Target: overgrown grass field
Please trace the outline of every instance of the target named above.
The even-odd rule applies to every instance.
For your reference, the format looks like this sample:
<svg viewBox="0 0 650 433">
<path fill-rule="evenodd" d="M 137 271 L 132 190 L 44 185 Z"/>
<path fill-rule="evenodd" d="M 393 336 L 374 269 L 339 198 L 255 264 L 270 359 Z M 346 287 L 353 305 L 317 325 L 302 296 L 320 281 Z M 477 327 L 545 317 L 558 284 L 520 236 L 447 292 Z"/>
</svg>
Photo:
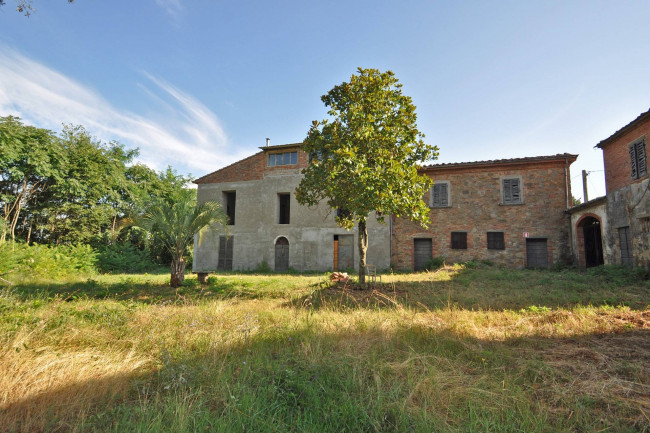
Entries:
<svg viewBox="0 0 650 433">
<path fill-rule="evenodd" d="M 179 291 L 168 287 L 168 274 L 91 276 L 78 281 L 27 281 L 0 289 L 0 431 L 195 432 L 199 431 L 322 432 L 479 432 L 625 432 L 650 431 L 650 282 L 627 270 L 607 269 L 589 272 L 515 271 L 486 266 L 471 267 L 459 265 L 428 273 L 383 275 L 383 284 L 363 290 L 330 285 L 326 275 L 272 275 L 234 274 L 214 276 L 202 287 L 191 277 Z"/>
</svg>

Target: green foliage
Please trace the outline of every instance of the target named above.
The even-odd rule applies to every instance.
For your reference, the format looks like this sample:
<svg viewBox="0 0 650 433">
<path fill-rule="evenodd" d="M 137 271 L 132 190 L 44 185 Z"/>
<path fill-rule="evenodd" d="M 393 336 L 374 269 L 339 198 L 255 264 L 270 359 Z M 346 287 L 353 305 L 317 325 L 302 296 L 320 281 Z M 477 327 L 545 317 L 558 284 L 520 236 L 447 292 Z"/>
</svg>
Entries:
<svg viewBox="0 0 650 433">
<path fill-rule="evenodd" d="M 228 220 L 219 203 L 212 201 L 196 204 L 196 191 L 183 189 L 174 192 L 169 198 L 158 197 L 153 199 L 146 205 L 143 213 L 135 215 L 123 221 L 124 227 L 136 227 L 144 230 L 160 242 L 171 256 L 171 285 L 175 287 L 183 281 L 186 262 L 195 234 L 199 234 L 199 243 L 203 230 L 212 225 L 225 226 Z"/>
<path fill-rule="evenodd" d="M 432 270 L 430 271 L 436 270 L 442 268 L 445 264 L 445 258 L 443 257 L 435 257 L 433 258 L 427 262 L 426 267 L 427 270 Z"/>
<path fill-rule="evenodd" d="M 330 108 L 328 112 L 332 119 L 313 122 L 304 143 L 303 150 L 310 155 L 310 165 L 302 171 L 304 176 L 296 190 L 296 197 L 299 203 L 314 206 L 324 200 L 331 208 L 342 210 L 335 219 L 342 228 L 352 229 L 356 219 L 359 229 L 359 282 L 365 282 L 365 259 L 368 240 L 366 220 L 373 211 L 380 222 L 387 215 L 402 216 L 418 222 L 424 226 L 429 223 L 429 209 L 422 199 L 431 184 L 431 179 L 418 173 L 419 163 L 437 158 L 437 147 L 425 144 L 422 139 L 424 135 L 417 130 L 415 107 L 410 97 L 402 94 L 401 86 L 392 71 L 382 72 L 375 69 L 358 68 L 358 75 L 352 75 L 350 81 L 336 86 L 320 99 Z"/>
<path fill-rule="evenodd" d="M 402 94 L 401 85 L 391 71 L 381 72 L 375 69 L 359 69 L 357 75 L 353 75 L 350 80 L 335 87 L 321 98 L 328 108 L 333 120 L 314 121 L 304 142 L 303 150 L 311 155 L 310 166 L 303 170 L 304 177 L 296 191 L 297 200 L 302 204 L 315 205 L 324 199 L 333 209 L 346 209 L 336 221 L 342 226 L 351 229 L 355 219 L 366 219 L 371 212 L 376 212 L 379 219 L 386 215 L 404 216 L 424 224 L 428 223 L 429 210 L 421 198 L 431 185 L 430 178 L 417 174 L 420 162 L 437 158 L 438 149 L 423 142 L 423 135 L 417 129 L 415 108 L 410 97 Z"/>
<path fill-rule="evenodd" d="M 149 255 L 146 251 L 139 249 L 129 242 L 122 243 L 120 242 L 106 245 L 100 245 L 97 249 L 98 254 L 97 259 L 97 267 L 102 272 L 139 273 L 149 271 L 158 267 L 158 265 L 152 261 Z"/>
<path fill-rule="evenodd" d="M 24 276 L 47 278 L 54 279 L 77 275 L 88 275 L 96 272 L 97 254 L 89 245 L 68 245 L 50 246 L 37 244 L 30 246 L 23 244 L 6 242 L 0 245 L 0 274 L 14 274 Z"/>
<path fill-rule="evenodd" d="M 647 269 L 640 267 L 634 267 L 623 265 L 601 265 L 601 266 L 589 268 L 587 271 L 589 274 L 603 278 L 616 285 L 622 285 L 638 283 L 639 282 L 650 279 L 650 273 Z"/>
</svg>

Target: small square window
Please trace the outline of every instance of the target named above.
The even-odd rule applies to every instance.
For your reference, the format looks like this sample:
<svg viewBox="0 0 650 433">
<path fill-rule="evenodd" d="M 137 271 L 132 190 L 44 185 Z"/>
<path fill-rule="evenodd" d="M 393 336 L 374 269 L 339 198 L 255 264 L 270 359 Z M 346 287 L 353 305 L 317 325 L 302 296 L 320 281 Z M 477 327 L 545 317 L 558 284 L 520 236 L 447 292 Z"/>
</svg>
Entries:
<svg viewBox="0 0 650 433">
<path fill-rule="evenodd" d="M 505 248 L 504 236 L 504 232 L 487 232 L 487 248 L 497 250 L 504 250 Z"/>
<path fill-rule="evenodd" d="M 467 249 L 467 232 L 451 232 L 451 248 L 454 249 Z"/>
</svg>

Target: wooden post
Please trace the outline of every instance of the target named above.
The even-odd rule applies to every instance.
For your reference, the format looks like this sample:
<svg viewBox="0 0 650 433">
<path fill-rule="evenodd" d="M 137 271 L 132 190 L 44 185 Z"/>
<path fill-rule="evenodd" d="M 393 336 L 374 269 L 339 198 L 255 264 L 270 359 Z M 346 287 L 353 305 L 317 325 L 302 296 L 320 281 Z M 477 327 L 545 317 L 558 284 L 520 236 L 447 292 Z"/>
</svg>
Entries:
<svg viewBox="0 0 650 433">
<path fill-rule="evenodd" d="M 338 243 L 339 243 L 338 239 L 335 239 L 334 242 L 334 258 L 333 269 L 334 271 L 338 271 L 338 259 L 339 247 Z"/>
<path fill-rule="evenodd" d="M 589 201 L 588 197 L 587 186 L 587 176 L 588 174 L 586 170 L 582 170 L 583 191 L 584 200 L 584 204 L 585 203 Z"/>
</svg>

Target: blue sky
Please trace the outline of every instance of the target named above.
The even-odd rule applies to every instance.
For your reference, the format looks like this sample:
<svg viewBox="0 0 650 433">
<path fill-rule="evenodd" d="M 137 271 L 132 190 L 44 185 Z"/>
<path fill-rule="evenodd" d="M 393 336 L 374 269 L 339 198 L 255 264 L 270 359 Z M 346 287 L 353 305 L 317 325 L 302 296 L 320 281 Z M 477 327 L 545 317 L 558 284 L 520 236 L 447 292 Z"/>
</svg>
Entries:
<svg viewBox="0 0 650 433">
<path fill-rule="evenodd" d="M 0 8 L 0 115 L 16 114 L 31 124 L 59 131 L 62 123 L 82 124 L 101 140 L 115 140 L 141 149 L 140 160 L 159 170 L 171 165 L 180 172 L 201 176 L 254 152 L 270 137 L 273 145 L 302 141 L 312 120 L 327 117 L 320 96 L 349 77 L 359 66 L 393 70 L 417 106 L 418 124 L 427 142 L 439 146 L 441 163 L 555 154 L 567 152 L 581 155 L 572 166 L 573 194 L 581 198 L 580 169 L 589 170 L 590 198 L 605 194 L 601 151 L 592 147 L 650 107 L 650 47 L 649 41 L 650 2 L 644 1 L 368 1 L 254 1 L 178 0 L 98 1 L 32 0 L 37 11 L 28 18 L 15 11 L 15 0 Z"/>
</svg>

